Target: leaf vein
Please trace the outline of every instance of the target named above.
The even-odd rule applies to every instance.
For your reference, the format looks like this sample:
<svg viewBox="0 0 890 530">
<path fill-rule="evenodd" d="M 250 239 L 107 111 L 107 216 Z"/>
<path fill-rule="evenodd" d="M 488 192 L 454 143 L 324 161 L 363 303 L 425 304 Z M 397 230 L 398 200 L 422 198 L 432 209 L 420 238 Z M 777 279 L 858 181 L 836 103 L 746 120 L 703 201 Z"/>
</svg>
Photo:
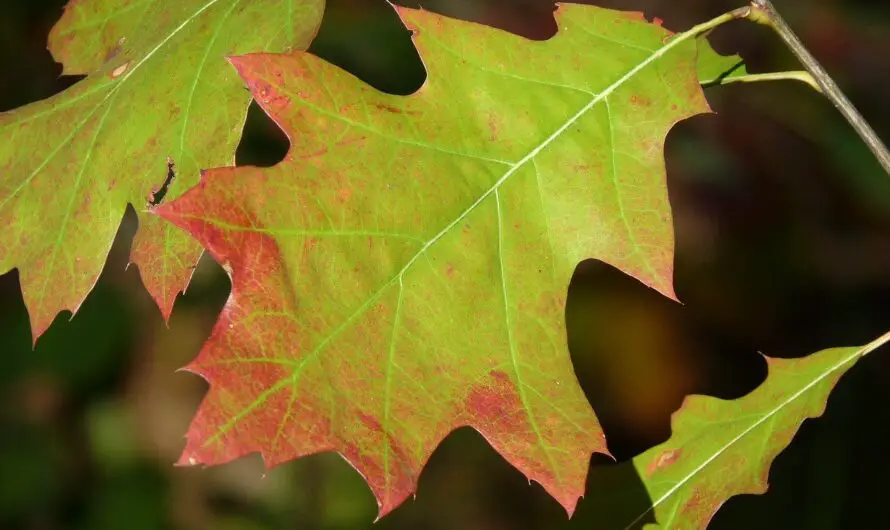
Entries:
<svg viewBox="0 0 890 530">
<path fill-rule="evenodd" d="M 506 270 L 504 260 L 503 222 L 499 192 L 495 191 L 496 210 L 497 214 L 498 254 L 503 306 L 511 365 L 517 381 L 516 387 L 522 404 L 539 446 L 544 454 L 557 480 L 561 485 L 562 481 L 558 468 L 555 464 L 542 436 L 534 414 L 528 400 L 525 389 L 528 385 L 523 380 L 518 360 L 513 333 L 513 328 L 506 276 Z"/>
</svg>

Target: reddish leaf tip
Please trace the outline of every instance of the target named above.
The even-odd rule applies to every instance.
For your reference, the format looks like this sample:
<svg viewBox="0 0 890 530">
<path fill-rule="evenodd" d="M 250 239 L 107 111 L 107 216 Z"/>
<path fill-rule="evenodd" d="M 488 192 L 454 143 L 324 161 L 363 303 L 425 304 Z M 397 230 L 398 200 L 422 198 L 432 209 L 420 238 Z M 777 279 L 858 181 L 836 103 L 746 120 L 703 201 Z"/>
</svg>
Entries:
<svg viewBox="0 0 890 530">
<path fill-rule="evenodd" d="M 196 457 L 189 454 L 190 453 L 183 452 L 179 459 L 174 463 L 175 466 L 180 467 L 193 467 L 202 464 Z"/>
</svg>

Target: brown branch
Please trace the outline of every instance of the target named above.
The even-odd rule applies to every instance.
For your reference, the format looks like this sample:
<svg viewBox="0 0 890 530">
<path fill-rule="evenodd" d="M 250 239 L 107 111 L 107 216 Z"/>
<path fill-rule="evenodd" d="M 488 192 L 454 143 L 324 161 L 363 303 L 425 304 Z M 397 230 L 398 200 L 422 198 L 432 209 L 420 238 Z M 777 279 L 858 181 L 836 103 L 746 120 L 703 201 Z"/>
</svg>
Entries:
<svg viewBox="0 0 890 530">
<path fill-rule="evenodd" d="M 890 151 L 874 130 L 862 116 L 827 72 L 809 51 L 777 11 L 770 0 L 751 0 L 751 8 L 747 18 L 752 21 L 772 28 L 789 48 L 815 80 L 822 92 L 841 113 L 854 129 L 876 157 L 886 172 L 890 175 Z"/>
</svg>

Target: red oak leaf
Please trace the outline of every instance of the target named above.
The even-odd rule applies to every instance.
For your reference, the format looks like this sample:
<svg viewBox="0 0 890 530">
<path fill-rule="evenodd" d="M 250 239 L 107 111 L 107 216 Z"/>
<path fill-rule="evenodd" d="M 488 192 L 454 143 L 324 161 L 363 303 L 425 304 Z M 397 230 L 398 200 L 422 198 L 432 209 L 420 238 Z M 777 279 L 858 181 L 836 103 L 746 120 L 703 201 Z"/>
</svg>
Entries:
<svg viewBox="0 0 890 530">
<path fill-rule="evenodd" d="M 447 19 L 427 12 L 399 9 L 428 68 L 428 82 L 413 96 L 385 95 L 313 55 L 250 55 L 230 59 L 262 107 L 284 130 L 292 143 L 286 159 L 275 168 L 223 168 L 205 172 L 199 185 L 155 212 L 195 236 L 232 277 L 232 294 L 209 340 L 190 369 L 212 384 L 188 433 L 182 463 L 220 463 L 255 451 L 270 465 L 320 451 L 338 451 L 367 479 L 384 515 L 415 491 L 419 472 L 442 438 L 459 426 L 472 426 L 531 480 L 537 481 L 571 513 L 583 491 L 591 452 L 606 452 L 602 430 L 574 375 L 566 343 L 564 316 L 567 287 L 577 262 L 591 257 L 606 261 L 671 297 L 673 236 L 665 183 L 663 143 L 668 130 L 680 119 L 708 110 L 696 75 L 696 43 L 624 13 L 564 4 L 556 14 L 560 32 L 547 42 L 533 42 L 480 25 Z"/>
</svg>

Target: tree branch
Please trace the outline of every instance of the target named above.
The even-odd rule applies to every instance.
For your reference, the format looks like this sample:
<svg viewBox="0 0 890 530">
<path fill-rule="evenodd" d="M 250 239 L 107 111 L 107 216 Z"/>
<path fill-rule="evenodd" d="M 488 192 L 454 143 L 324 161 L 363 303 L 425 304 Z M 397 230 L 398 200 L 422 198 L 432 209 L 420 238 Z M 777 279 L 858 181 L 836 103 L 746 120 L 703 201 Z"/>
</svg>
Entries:
<svg viewBox="0 0 890 530">
<path fill-rule="evenodd" d="M 859 135 L 876 157 L 886 172 L 890 176 L 890 151 L 872 128 L 849 100 L 827 72 L 809 51 L 777 11 L 770 0 L 751 0 L 751 9 L 748 14 L 748 19 L 757 23 L 770 27 L 776 32 L 811 75 L 823 93 L 841 113 Z"/>
</svg>

